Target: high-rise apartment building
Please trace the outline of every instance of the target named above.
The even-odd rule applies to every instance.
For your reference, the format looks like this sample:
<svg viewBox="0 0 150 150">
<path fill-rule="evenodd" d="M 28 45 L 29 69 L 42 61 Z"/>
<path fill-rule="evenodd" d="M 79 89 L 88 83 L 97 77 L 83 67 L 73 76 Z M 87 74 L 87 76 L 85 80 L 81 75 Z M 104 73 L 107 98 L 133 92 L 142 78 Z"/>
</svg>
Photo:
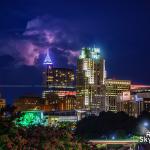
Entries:
<svg viewBox="0 0 150 150">
<path fill-rule="evenodd" d="M 77 72 L 76 76 L 77 76 L 76 80 L 77 96 L 78 109 L 93 110 L 98 109 L 105 110 L 105 88 L 105 84 L 104 86 L 106 76 L 105 65 L 105 60 L 101 57 L 99 48 L 82 48 L 81 54 L 80 55 L 77 61 Z"/>
</svg>

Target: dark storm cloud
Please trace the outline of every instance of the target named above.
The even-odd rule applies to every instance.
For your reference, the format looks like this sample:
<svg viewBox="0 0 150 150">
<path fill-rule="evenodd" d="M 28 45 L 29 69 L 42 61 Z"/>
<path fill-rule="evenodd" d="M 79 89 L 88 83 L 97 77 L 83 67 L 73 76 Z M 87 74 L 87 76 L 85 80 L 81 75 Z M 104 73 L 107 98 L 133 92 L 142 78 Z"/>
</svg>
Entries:
<svg viewBox="0 0 150 150">
<path fill-rule="evenodd" d="M 32 43 L 33 42 L 27 39 L 16 37 L 12 36 L 14 37 L 5 38 L 7 39 L 2 39 L 2 42 L 0 44 L 0 51 L 1 55 L 5 55 L 6 54 L 11 56 L 16 60 L 14 61 L 18 64 L 22 64 L 33 65 L 35 61 L 38 58 L 39 54 L 38 56 L 39 47 L 38 47 Z"/>
<path fill-rule="evenodd" d="M 51 53 L 56 53 L 52 50 L 60 51 L 60 54 L 67 59 L 69 65 L 70 64 L 74 64 L 75 66 L 75 59 L 79 53 L 76 48 L 78 47 L 79 41 L 79 35 L 78 35 L 75 27 L 70 23 L 60 19 L 55 19 L 51 17 L 45 16 L 41 16 L 43 17 L 37 17 L 27 22 L 27 25 L 24 32 L 20 35 L 16 35 L 14 36 L 3 38 L 0 43 L 1 54 L 6 54 L 10 55 L 15 58 L 17 63 L 29 65 L 34 65 L 37 60 L 41 54 L 45 54 L 46 50 L 49 49 L 51 50 Z"/>
</svg>

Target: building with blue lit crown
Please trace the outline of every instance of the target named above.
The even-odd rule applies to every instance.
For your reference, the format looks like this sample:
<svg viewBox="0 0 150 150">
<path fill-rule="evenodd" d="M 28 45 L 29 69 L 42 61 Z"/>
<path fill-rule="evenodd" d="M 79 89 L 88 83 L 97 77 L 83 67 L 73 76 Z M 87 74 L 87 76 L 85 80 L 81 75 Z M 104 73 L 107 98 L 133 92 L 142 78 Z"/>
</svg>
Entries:
<svg viewBox="0 0 150 150">
<path fill-rule="evenodd" d="M 44 61 L 44 63 L 45 69 L 43 73 L 44 77 L 44 83 L 45 87 L 43 92 L 42 95 L 43 98 L 47 99 L 46 104 L 49 105 L 49 104 L 52 106 L 51 109 L 58 110 L 70 110 L 74 109 L 75 103 L 76 92 L 75 89 L 75 80 L 74 71 L 73 69 L 65 68 L 58 68 L 54 67 L 49 55 L 49 53 L 48 51 Z M 59 99 L 60 100 L 53 98 L 54 99 L 49 99 L 51 94 L 51 98 L 53 93 L 55 96 L 57 95 Z"/>
<path fill-rule="evenodd" d="M 52 65 L 52 61 L 49 55 L 49 50 L 47 50 L 47 53 L 43 64 L 48 65 Z"/>
</svg>

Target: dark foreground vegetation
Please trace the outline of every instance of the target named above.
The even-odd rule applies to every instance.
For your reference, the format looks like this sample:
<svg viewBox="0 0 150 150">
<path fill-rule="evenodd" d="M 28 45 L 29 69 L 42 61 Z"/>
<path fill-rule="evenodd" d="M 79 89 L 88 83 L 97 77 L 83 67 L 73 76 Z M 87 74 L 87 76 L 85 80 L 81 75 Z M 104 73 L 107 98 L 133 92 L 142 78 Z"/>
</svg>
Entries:
<svg viewBox="0 0 150 150">
<path fill-rule="evenodd" d="M 103 139 L 114 139 L 120 138 L 122 139 L 127 138 L 125 139 L 138 135 L 140 135 L 140 130 L 139 128 L 143 126 L 144 122 L 148 122 L 150 127 L 150 114 L 149 112 L 143 112 L 138 118 L 132 117 L 127 114 L 123 112 L 114 113 L 112 112 L 102 112 L 98 115 L 100 116 L 90 116 L 83 119 L 79 122 L 77 124 L 76 135 L 81 137 L 85 139 L 96 139 L 94 138 Z"/>
<path fill-rule="evenodd" d="M 13 120 L 19 116 L 13 115 L 9 111 L 10 117 L 0 117 L 0 150 L 94 150 L 101 149 L 95 146 L 89 145 L 87 141 L 90 139 L 128 139 L 137 136 L 141 134 L 139 128 L 144 125 L 142 124 L 146 121 L 148 124 L 147 129 L 150 125 L 150 113 L 144 112 L 137 118 L 129 116 L 126 113 L 122 112 L 115 113 L 111 112 L 102 112 L 97 116 L 90 116 L 86 117 L 77 123 L 75 131 L 72 127 L 72 123 L 61 123 L 56 126 L 34 126 L 24 127 L 18 126 L 16 127 Z M 110 147 L 116 146 L 118 145 L 114 145 Z"/>
<path fill-rule="evenodd" d="M 0 123 L 0 150 L 89 150 L 91 149 L 88 144 L 83 141 L 84 140 L 79 140 L 74 136 L 73 132 L 72 132 L 69 124 L 64 125 L 64 124 L 61 125 L 56 127 L 52 126 L 54 127 L 47 126 L 49 127 L 40 126 L 24 127 L 15 127 L 13 123 L 8 120 L 4 120 L 3 118 Z"/>
</svg>

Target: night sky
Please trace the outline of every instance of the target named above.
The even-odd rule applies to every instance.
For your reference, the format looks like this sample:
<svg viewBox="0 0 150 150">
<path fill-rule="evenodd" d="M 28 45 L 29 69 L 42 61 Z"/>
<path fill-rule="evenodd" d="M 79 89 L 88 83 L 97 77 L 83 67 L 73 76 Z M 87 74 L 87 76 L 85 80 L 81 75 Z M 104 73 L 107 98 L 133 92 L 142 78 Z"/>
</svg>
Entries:
<svg viewBox="0 0 150 150">
<path fill-rule="evenodd" d="M 66 67 L 75 68 L 76 64 L 76 59 L 80 52 L 81 48 L 86 46 L 90 47 L 95 46 L 101 48 L 101 54 L 106 60 L 106 66 L 108 77 L 118 79 L 127 79 L 132 80 L 133 83 L 144 84 L 150 84 L 150 63 L 149 59 L 150 55 L 150 0 L 90 0 L 12 0 L 8 1 L 4 0 L 0 2 L 0 91 L 7 100 L 9 104 L 16 98 L 22 95 L 28 95 L 32 94 L 41 95 L 42 88 L 38 87 L 42 82 L 42 73 L 43 67 L 42 63 L 47 49 L 50 49 L 51 58 L 55 67 Z"/>
</svg>

